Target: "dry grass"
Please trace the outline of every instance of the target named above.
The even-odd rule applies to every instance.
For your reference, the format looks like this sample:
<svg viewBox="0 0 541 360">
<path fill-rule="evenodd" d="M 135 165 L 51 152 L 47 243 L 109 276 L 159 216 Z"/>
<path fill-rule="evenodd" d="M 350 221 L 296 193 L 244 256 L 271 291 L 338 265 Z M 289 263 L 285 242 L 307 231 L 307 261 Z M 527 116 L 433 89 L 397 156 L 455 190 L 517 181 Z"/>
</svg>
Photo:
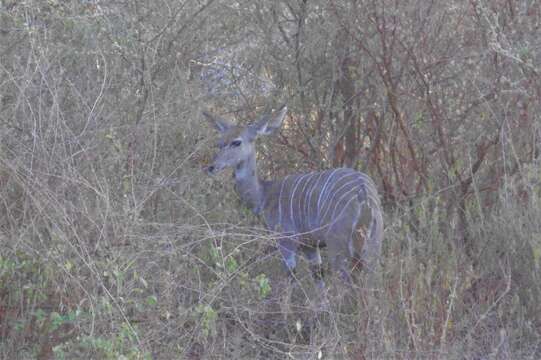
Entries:
<svg viewBox="0 0 541 360">
<path fill-rule="evenodd" d="M 174 224 L 134 215 L 134 210 L 95 185 L 109 183 L 108 178 L 97 178 L 93 185 L 73 173 L 63 177 L 62 186 L 44 177 L 32 177 L 4 159 L 2 179 L 10 232 L 3 232 L 1 265 L 0 352 L 4 358 L 138 358 L 271 358 L 282 359 L 345 358 L 356 359 L 383 358 L 537 358 L 540 351 L 539 260 L 541 217 L 534 192 L 527 203 L 502 198 L 497 210 L 479 216 L 472 203 L 471 230 L 476 242 L 474 256 L 468 256 L 442 233 L 421 202 L 415 207 L 387 213 L 383 264 L 369 287 L 362 275 L 353 289 L 331 278 L 325 295 L 316 290 L 303 261 L 294 286 L 288 287 L 277 255 L 271 251 L 275 240 L 263 233 L 256 220 L 238 207 L 237 199 L 227 197 L 219 199 L 194 193 L 192 198 L 180 195 L 175 188 L 162 187 L 134 197 L 178 196 L 176 212 L 185 214 Z M 416 211 L 420 220 L 414 232 L 403 219 L 409 211 Z M 209 221 L 223 216 L 228 219 L 227 225 Z M 205 179 L 204 188 L 220 183 Z M 253 227 L 234 225 L 253 222 Z"/>
<path fill-rule="evenodd" d="M 406 78 L 393 92 L 377 81 L 367 86 L 367 119 L 388 126 L 373 158 L 386 166 L 387 142 L 394 144 L 395 163 L 405 162 L 396 181 L 410 187 L 408 173 L 423 178 L 425 188 L 436 189 L 443 183 L 458 184 L 454 176 L 461 174 L 467 200 L 463 209 L 447 205 L 457 193 L 434 190 L 405 204 L 395 201 L 386 208 L 384 254 L 380 269 L 371 280 L 360 274 L 353 289 L 330 277 L 324 294 L 316 289 L 302 260 L 295 284 L 288 286 L 277 254 L 273 250 L 276 240 L 262 230 L 262 223 L 241 206 L 227 179 L 209 179 L 200 171 L 209 153 L 208 129 L 201 124 L 200 111 L 226 102 L 230 109 L 245 108 L 249 114 L 257 104 L 270 104 L 250 92 L 262 58 L 278 68 L 284 66 L 282 99 L 289 96 L 299 110 L 310 89 L 293 89 L 298 79 L 283 64 L 295 55 L 278 48 L 276 57 L 260 55 L 274 49 L 273 36 L 255 41 L 247 61 L 250 76 L 228 84 L 228 96 L 220 97 L 202 85 L 197 68 L 209 47 L 235 49 L 247 31 L 265 32 L 265 21 L 235 8 L 225 1 L 147 2 L 37 1 L 4 1 L 0 9 L 0 260 L 0 359 L 535 359 L 541 358 L 541 165 L 539 161 L 539 135 L 526 138 L 521 134 L 539 134 L 539 112 L 532 89 L 539 89 L 538 48 L 528 43 L 539 38 L 533 15 L 521 21 L 527 10 L 487 25 L 488 5 L 462 9 L 456 4 L 441 6 L 441 20 L 453 17 L 458 25 L 468 15 L 455 47 L 468 49 L 456 64 L 446 56 L 455 49 L 444 41 L 423 38 L 420 59 L 434 78 L 429 92 L 427 76 Z M 460 119 L 450 124 L 448 148 L 458 156 L 452 167 L 441 162 L 440 154 L 429 146 L 417 154 L 431 176 L 421 177 L 405 151 L 405 140 L 393 119 L 405 120 L 408 132 L 436 144 L 423 93 L 432 94 L 435 104 L 450 117 L 465 117 L 471 126 L 463 128 Z M 260 147 L 265 155 L 279 152 L 281 163 L 273 165 L 275 174 L 306 165 L 294 150 L 303 151 L 304 139 L 286 135 L 280 148 Z M 325 90 L 326 69 L 336 68 L 335 55 L 324 54 L 314 63 L 302 63 L 322 76 L 320 90 L 315 83 L 313 93 Z M 395 78 L 377 66 L 355 79 L 355 84 L 379 78 L 388 86 Z M 397 57 L 380 61 L 404 76 L 412 66 Z M 313 105 L 332 120 L 322 128 L 343 132 L 334 122 L 336 102 L 326 110 Z M 310 40 L 309 51 L 319 50 L 334 33 Z M 409 28 L 379 25 L 374 29 L 388 36 Z M 395 113 L 371 103 L 403 102 Z M 378 48 L 379 37 L 366 40 L 374 54 L 389 54 Z M 433 40 L 434 49 L 445 48 L 440 57 L 424 59 Z M 382 171 L 393 188 L 395 175 L 387 166 Z M 322 28 L 319 37 L 342 27 L 341 17 L 333 29 Z M 479 89 L 455 95 L 453 91 L 477 85 Z M 477 70 L 489 58 L 500 73 L 495 74 L 490 65 Z M 406 34 L 414 45 L 421 33 Z M 469 242 L 467 247 L 459 241 L 466 231 Z M 357 27 L 373 22 L 351 19 Z M 476 157 L 491 152 L 475 167 Z M 414 25 L 422 12 L 411 12 Z M 329 135 L 322 140 L 322 146 L 335 140 Z M 481 182 L 497 173 L 498 181 Z M 487 93 L 487 84 L 502 86 Z M 489 126 L 492 138 L 484 139 Z M 486 27 L 486 34 L 473 26 Z M 231 66 L 231 79 L 238 75 Z"/>
</svg>

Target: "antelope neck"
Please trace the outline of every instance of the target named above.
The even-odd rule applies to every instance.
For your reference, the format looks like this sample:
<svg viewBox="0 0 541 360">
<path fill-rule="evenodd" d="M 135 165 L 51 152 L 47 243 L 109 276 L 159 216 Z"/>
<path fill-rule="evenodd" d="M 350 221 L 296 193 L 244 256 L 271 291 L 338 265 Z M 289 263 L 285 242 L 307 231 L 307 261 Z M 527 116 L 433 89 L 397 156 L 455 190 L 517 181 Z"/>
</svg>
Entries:
<svg viewBox="0 0 541 360">
<path fill-rule="evenodd" d="M 264 197 L 263 190 L 263 182 L 258 178 L 256 173 L 257 171 L 255 154 L 248 159 L 240 163 L 235 167 L 234 174 L 235 181 L 236 183 L 235 188 L 241 199 L 255 214 L 259 214 L 263 207 L 263 201 Z"/>
</svg>

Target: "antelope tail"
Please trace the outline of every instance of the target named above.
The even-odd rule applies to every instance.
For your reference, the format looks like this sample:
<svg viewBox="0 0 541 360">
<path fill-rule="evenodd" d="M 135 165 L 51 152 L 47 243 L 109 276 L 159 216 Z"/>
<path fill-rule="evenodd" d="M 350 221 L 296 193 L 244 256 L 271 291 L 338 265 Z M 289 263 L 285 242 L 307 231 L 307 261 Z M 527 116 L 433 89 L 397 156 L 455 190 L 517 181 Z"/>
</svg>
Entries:
<svg viewBox="0 0 541 360">
<path fill-rule="evenodd" d="M 375 202 L 370 199 L 367 201 L 371 214 L 371 220 L 367 235 L 365 239 L 365 244 L 363 247 L 361 254 L 361 260 L 364 268 L 368 270 L 368 272 L 374 272 L 376 269 L 380 259 L 383 237 L 383 217 L 379 202 Z"/>
</svg>

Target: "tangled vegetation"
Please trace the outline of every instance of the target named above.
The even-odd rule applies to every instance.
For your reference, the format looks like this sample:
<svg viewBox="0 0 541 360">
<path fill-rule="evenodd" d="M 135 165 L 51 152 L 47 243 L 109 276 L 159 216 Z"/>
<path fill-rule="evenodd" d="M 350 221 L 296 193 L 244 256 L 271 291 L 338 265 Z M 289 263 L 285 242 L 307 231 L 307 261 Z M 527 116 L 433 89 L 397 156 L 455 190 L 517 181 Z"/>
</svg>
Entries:
<svg viewBox="0 0 541 360">
<path fill-rule="evenodd" d="M 538 359 L 541 355 L 541 7 L 535 0 L 408 1 L 342 0 L 173 0 L 154 1 L 0 0 L 0 358 L 13 359 L 287 359 Z M 275 236 L 264 231 L 261 221 L 242 206 L 227 177 L 209 178 L 202 171 L 212 153 L 213 133 L 200 115 L 206 109 L 243 123 L 285 102 L 290 110 L 281 134 L 258 144 L 261 176 L 271 178 L 295 172 L 349 166 L 370 174 L 379 186 L 385 210 L 385 236 L 381 269 L 370 282 L 361 273 L 352 288 L 333 280 L 322 295 L 302 261 L 296 283 L 289 287 L 275 250 Z"/>
</svg>

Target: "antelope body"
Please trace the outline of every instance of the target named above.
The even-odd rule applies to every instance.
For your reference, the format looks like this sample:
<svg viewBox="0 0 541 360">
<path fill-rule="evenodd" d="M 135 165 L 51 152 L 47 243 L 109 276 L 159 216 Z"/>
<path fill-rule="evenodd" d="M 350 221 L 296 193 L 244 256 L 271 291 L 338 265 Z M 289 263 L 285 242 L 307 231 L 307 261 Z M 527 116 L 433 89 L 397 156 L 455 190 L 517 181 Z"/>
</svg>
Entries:
<svg viewBox="0 0 541 360">
<path fill-rule="evenodd" d="M 254 213 L 262 215 L 269 230 L 280 233 L 278 246 L 288 273 L 292 275 L 296 267 L 296 256 L 300 249 L 310 262 L 313 274 L 319 285 L 323 286 L 321 263 L 319 248 L 326 246 L 329 250 L 329 255 L 332 268 L 340 273 L 344 278 L 349 279 L 348 262 L 351 259 L 372 270 L 380 256 L 383 233 L 383 218 L 379 199 L 375 184 L 366 174 L 347 168 L 341 168 L 288 176 L 283 179 L 267 181 L 257 178 L 255 140 L 258 136 L 271 134 L 281 126 L 287 110 L 285 106 L 271 115 L 265 115 L 258 121 L 246 127 L 237 126 L 207 113 L 203 113 L 222 134 L 218 144 L 219 150 L 212 164 L 208 169 L 209 173 L 215 173 L 227 167 L 234 168 L 235 187 L 244 203 L 250 207 Z"/>
</svg>

